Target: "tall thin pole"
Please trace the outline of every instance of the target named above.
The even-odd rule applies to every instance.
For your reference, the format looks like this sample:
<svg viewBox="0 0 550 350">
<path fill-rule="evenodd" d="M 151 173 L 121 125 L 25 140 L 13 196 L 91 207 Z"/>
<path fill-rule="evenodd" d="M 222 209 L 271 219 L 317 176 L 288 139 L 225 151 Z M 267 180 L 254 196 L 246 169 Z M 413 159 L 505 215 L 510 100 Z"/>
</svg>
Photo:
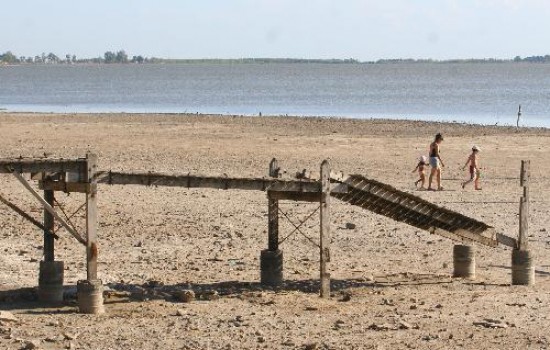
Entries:
<svg viewBox="0 0 550 350">
<path fill-rule="evenodd" d="M 518 109 L 517 118 L 517 128 L 519 128 L 519 124 L 521 115 L 522 115 L 521 108 L 521 104 L 520 104 Z"/>
</svg>

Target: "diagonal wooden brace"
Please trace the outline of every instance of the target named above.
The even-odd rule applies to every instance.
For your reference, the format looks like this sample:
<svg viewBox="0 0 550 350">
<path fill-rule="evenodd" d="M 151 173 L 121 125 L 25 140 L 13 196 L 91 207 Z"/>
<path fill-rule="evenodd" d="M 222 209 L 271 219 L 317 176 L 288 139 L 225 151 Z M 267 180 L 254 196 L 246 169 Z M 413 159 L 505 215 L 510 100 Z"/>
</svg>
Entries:
<svg viewBox="0 0 550 350">
<path fill-rule="evenodd" d="M 25 212 L 20 208 L 14 204 L 10 202 L 2 196 L 0 194 L 0 202 L 4 203 L 7 206 L 28 221 L 37 227 L 46 232 L 50 235 L 55 239 L 59 238 L 56 234 L 51 231 L 47 229 L 38 221 Z"/>
<path fill-rule="evenodd" d="M 20 173 L 12 169 L 9 169 L 11 172 L 26 189 L 41 203 L 45 210 L 49 212 L 56 220 L 60 222 L 63 227 L 75 238 L 82 244 L 86 245 L 86 240 L 75 230 L 60 217 L 52 206 L 50 206 L 42 196 L 39 195 L 23 177 Z"/>
</svg>

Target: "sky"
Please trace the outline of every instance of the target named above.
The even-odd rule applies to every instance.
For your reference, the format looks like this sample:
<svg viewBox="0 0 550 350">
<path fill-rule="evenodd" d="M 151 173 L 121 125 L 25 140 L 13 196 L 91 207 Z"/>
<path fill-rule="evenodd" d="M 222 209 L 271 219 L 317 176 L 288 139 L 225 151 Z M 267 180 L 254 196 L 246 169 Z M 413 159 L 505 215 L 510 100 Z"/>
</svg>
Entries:
<svg viewBox="0 0 550 350">
<path fill-rule="evenodd" d="M 365 61 L 387 58 L 427 58 L 440 59 L 463 58 L 508 58 L 550 54 L 550 0 L 276 0 L 32 0 L 18 1 L 0 0 L 0 53 L 10 50 L 19 56 L 30 56 L 52 52 L 61 57 L 72 53 L 79 57 L 101 57 L 104 52 L 123 49 L 130 55 L 171 58 L 235 58 L 250 57 L 301 58 L 352 58 Z"/>
</svg>

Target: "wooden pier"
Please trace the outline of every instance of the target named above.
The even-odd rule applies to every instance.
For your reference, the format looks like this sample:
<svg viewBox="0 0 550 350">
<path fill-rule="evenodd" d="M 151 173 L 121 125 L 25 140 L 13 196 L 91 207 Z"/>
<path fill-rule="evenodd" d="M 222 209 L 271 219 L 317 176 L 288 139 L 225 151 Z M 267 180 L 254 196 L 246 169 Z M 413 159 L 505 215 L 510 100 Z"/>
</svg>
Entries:
<svg viewBox="0 0 550 350">
<path fill-rule="evenodd" d="M 53 234 L 53 224 L 56 220 L 80 243 L 86 247 L 87 277 L 88 284 L 81 299 L 89 301 L 88 291 L 97 294 L 94 286 L 99 285 L 97 272 L 98 250 L 98 228 L 97 205 L 100 185 L 132 185 L 262 191 L 267 192 L 268 218 L 267 248 L 261 255 L 262 284 L 278 285 L 283 279 L 283 260 L 279 236 L 279 200 L 290 200 L 319 203 L 320 220 L 319 224 L 320 284 L 320 296 L 330 297 L 330 209 L 331 198 L 337 199 L 390 218 L 462 243 L 481 244 L 491 247 L 502 245 L 516 249 L 525 248 L 524 228 L 520 237 L 521 248 L 516 239 L 497 232 L 489 225 L 461 214 L 436 205 L 411 194 L 401 191 L 383 183 L 358 175 L 347 175 L 331 172 L 329 160 L 325 160 L 320 166 L 320 179 L 307 178 L 285 179 L 279 177 L 280 169 L 276 159 L 270 162 L 268 176 L 260 178 L 253 178 L 203 175 L 187 173 L 172 174 L 153 172 L 126 172 L 102 171 L 98 169 L 98 157 L 92 153 L 83 158 L 71 159 L 30 158 L 0 159 L 0 174 L 11 174 L 31 193 L 44 209 L 44 223 L 38 221 L 0 195 L 0 201 L 44 232 L 44 257 L 47 262 L 55 262 L 55 240 L 60 233 Z M 73 224 L 58 214 L 54 207 L 55 192 L 85 193 L 86 232 L 78 232 Z M 90 310 L 94 312 L 100 309 L 97 305 L 81 305 L 81 310 Z M 43 197 L 34 188 L 31 181 L 38 181 L 38 188 L 44 191 Z M 522 218 L 527 214 L 527 204 L 522 204 Z M 527 225 L 524 217 L 523 226 Z M 299 231 L 299 224 L 294 228 Z"/>
</svg>

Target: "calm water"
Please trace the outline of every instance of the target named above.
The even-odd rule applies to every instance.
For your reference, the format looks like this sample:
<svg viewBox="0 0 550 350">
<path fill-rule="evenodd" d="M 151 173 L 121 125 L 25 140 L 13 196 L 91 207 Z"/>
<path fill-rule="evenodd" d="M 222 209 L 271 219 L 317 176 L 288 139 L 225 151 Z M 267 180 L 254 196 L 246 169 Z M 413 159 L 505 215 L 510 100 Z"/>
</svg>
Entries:
<svg viewBox="0 0 550 350">
<path fill-rule="evenodd" d="M 507 64 L 409 64 L 357 65 L 305 64 L 236 64 L 127 65 L 61 66 L 0 66 L 0 108 L 12 111 L 65 112 L 190 112 L 236 114 L 251 114 L 343 116 L 366 118 L 388 118 L 456 121 L 486 124 L 515 125 L 518 105 L 522 104 L 523 114 L 522 125 L 550 127 L 550 64 Z"/>
</svg>

